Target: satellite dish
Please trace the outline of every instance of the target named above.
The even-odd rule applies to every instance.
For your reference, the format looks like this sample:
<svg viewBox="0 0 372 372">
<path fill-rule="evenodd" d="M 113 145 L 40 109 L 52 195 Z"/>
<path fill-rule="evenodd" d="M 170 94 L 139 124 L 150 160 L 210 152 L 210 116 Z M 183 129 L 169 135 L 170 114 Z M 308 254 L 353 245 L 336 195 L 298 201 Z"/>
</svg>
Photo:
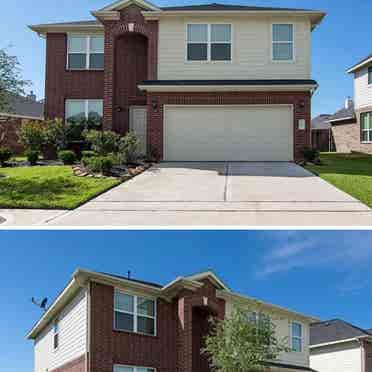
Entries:
<svg viewBox="0 0 372 372">
<path fill-rule="evenodd" d="M 33 297 L 32 296 L 31 301 L 32 303 L 44 310 L 46 309 L 46 306 L 48 299 L 46 296 L 41 302 L 39 302 Z"/>
</svg>

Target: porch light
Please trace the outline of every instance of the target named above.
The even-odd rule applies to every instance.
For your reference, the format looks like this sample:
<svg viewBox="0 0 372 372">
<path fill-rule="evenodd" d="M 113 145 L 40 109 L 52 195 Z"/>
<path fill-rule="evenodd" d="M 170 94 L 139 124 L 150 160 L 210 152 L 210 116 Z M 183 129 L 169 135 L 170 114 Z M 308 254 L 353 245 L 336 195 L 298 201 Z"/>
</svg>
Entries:
<svg viewBox="0 0 372 372">
<path fill-rule="evenodd" d="M 155 112 L 159 111 L 158 110 L 158 102 L 155 100 L 153 100 L 152 103 L 152 107 Z"/>
</svg>

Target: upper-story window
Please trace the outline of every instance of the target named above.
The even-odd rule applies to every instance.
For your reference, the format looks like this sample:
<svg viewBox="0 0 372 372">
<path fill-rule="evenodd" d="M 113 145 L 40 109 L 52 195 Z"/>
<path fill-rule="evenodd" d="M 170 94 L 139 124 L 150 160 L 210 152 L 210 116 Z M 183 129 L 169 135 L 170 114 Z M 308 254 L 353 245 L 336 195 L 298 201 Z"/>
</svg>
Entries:
<svg viewBox="0 0 372 372">
<path fill-rule="evenodd" d="M 100 70 L 104 68 L 104 37 L 99 35 L 68 35 L 68 55 L 67 68 L 75 70 L 84 70 L 88 69 L 95 70 Z"/>
<path fill-rule="evenodd" d="M 156 335 L 156 307 L 155 300 L 116 291 L 114 301 L 114 327 L 116 330 L 120 330 L 145 334 L 150 335 Z"/>
<path fill-rule="evenodd" d="M 58 318 L 54 321 L 53 326 L 53 349 L 56 350 L 59 346 L 59 322 Z"/>
<path fill-rule="evenodd" d="M 293 24 L 272 24 L 272 61 L 293 61 L 294 57 L 294 39 Z"/>
<path fill-rule="evenodd" d="M 78 123 L 84 120 L 88 120 L 97 124 L 100 125 L 102 121 L 103 111 L 103 100 L 94 100 L 86 99 L 88 100 L 78 99 L 67 99 L 65 103 L 65 117 L 66 121 L 72 124 Z"/>
<path fill-rule="evenodd" d="M 156 372 L 155 368 L 142 367 L 121 365 L 114 365 L 114 372 Z"/>
<path fill-rule="evenodd" d="M 187 61 L 231 61 L 231 24 L 187 24 Z"/>
<path fill-rule="evenodd" d="M 301 352 L 302 350 L 302 337 L 303 337 L 302 333 L 303 333 L 301 324 L 296 322 L 292 322 L 291 325 L 291 342 L 292 350 L 297 352 Z"/>
<path fill-rule="evenodd" d="M 361 114 L 361 124 L 362 138 L 362 142 L 372 142 L 372 112 L 366 112 Z"/>
<path fill-rule="evenodd" d="M 368 84 L 371 85 L 372 85 L 372 66 L 368 68 Z"/>
</svg>

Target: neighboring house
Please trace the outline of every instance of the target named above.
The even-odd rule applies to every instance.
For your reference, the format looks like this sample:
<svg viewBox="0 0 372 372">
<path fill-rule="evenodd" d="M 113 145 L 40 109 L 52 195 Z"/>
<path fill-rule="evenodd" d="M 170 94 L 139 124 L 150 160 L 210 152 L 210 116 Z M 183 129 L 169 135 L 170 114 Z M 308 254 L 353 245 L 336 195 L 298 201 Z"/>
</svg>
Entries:
<svg viewBox="0 0 372 372">
<path fill-rule="evenodd" d="M 33 92 L 31 91 L 29 95 L 25 96 L 16 95 L 12 95 L 8 104 L 8 108 L 4 112 L 0 112 L 0 147 L 8 147 L 15 153 L 19 153 L 23 151 L 23 147 L 19 142 L 17 133 L 20 128 L 23 121 L 26 120 L 42 120 L 43 116 L 44 106 L 42 101 L 37 101 Z"/>
<path fill-rule="evenodd" d="M 318 372 L 372 372 L 372 334 L 370 330 L 365 330 L 339 319 L 334 319 L 328 321 L 318 322 L 311 325 L 310 332 L 310 367 Z"/>
<path fill-rule="evenodd" d="M 311 120 L 311 141 L 312 147 L 320 151 L 331 151 L 332 147 L 331 132 L 331 125 L 328 119 L 333 115 L 327 114 L 321 114 Z"/>
<path fill-rule="evenodd" d="M 354 151 L 368 153 L 372 153 L 372 54 L 349 69 L 347 72 L 353 74 L 354 78 L 354 105 L 353 109 L 343 114 L 344 118 L 340 118 L 331 122 L 333 135 L 337 151 L 340 152 L 347 152 Z"/>
<path fill-rule="evenodd" d="M 104 128 L 123 133 L 132 130 L 139 135 L 144 150 L 161 160 L 176 161 L 239 160 L 276 161 L 291 161 L 301 159 L 303 146 L 310 146 L 311 97 L 318 84 L 311 77 L 311 33 L 324 17 L 324 13 L 311 10 L 217 4 L 159 7 L 142 0 L 120 0 L 92 13 L 97 20 L 29 26 L 47 41 L 45 117 L 64 117 L 67 121 L 95 114 L 102 117 Z"/>
<path fill-rule="evenodd" d="M 311 371 L 309 367 L 309 326 L 317 319 L 274 305 L 233 292 L 213 272 L 209 271 L 189 276 L 179 277 L 164 285 L 136 280 L 121 276 L 78 269 L 74 273 L 68 284 L 28 334 L 28 338 L 34 340 L 35 372 L 207 372 L 211 370 L 205 355 L 200 353 L 204 337 L 208 331 L 208 322 L 210 315 L 222 319 L 229 316 L 236 305 L 247 309 L 249 317 L 269 316 L 276 325 L 277 338 L 288 341 L 291 351 L 282 353 L 276 361 L 266 361 L 266 365 L 276 372 Z"/>
</svg>

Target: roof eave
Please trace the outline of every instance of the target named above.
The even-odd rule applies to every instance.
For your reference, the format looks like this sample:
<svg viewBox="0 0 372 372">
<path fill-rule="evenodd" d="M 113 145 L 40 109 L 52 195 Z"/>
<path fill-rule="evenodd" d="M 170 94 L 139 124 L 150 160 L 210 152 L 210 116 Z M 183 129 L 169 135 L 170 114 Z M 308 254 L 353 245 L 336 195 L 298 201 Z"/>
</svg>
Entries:
<svg viewBox="0 0 372 372">
<path fill-rule="evenodd" d="M 49 25 L 27 25 L 31 30 L 35 32 L 41 37 L 45 37 L 47 33 L 51 33 L 80 32 L 102 32 L 104 28 L 102 24 L 82 25 L 67 24 L 63 25 L 55 25 L 51 24 Z"/>
<path fill-rule="evenodd" d="M 367 340 L 372 340 L 372 336 L 368 335 L 363 335 L 359 336 L 350 338 L 332 341 L 322 343 L 311 345 L 309 345 L 309 348 L 312 349 L 324 347 L 328 346 L 335 345 L 343 343 L 347 343 L 360 340 L 369 339 Z"/>
<path fill-rule="evenodd" d="M 372 57 L 371 57 L 366 60 L 355 65 L 349 69 L 348 68 L 347 73 L 353 73 L 367 66 L 372 63 Z"/>
</svg>

